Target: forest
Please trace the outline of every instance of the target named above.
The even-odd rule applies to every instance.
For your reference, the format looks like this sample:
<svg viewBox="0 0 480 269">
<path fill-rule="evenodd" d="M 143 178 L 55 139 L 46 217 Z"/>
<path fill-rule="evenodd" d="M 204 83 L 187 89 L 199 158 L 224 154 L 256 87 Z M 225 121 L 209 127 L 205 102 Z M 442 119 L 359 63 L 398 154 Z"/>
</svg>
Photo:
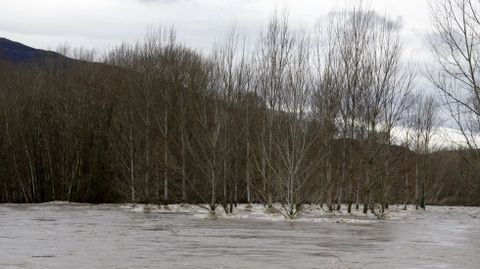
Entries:
<svg viewBox="0 0 480 269">
<path fill-rule="evenodd" d="M 212 210 L 220 206 L 228 215 L 238 203 L 263 203 L 268 209 L 278 207 L 289 219 L 298 216 L 305 204 L 323 204 L 328 211 L 339 210 L 344 203 L 349 214 L 352 210 L 370 211 L 381 217 L 391 204 L 414 205 L 420 209 L 429 204 L 454 205 L 480 205 L 479 154 L 476 137 L 480 127 L 480 90 L 476 77 L 478 69 L 480 21 L 475 15 L 477 7 L 474 1 L 450 0 L 432 7 L 435 36 L 431 41 L 433 63 L 423 72 L 410 62 L 404 52 L 400 23 L 369 9 L 361 7 L 333 12 L 311 29 L 297 29 L 289 22 L 287 12 L 275 12 L 259 36 L 251 42 L 233 25 L 223 41 L 207 53 L 202 53 L 177 41 L 175 29 L 161 27 L 149 29 L 141 42 L 121 44 L 96 58 L 93 51 L 64 48 L 57 52 L 72 58 L 51 57 L 21 63 L 4 60 L 0 65 L 0 202 L 31 203 L 57 200 L 94 203 L 120 202 L 165 204 L 180 203 L 202 204 Z M 445 116 L 462 132 L 465 143 L 446 148 L 434 145 L 432 139 Z M 436 91 L 430 94 L 418 85 L 420 77 L 427 79 Z"/>
</svg>

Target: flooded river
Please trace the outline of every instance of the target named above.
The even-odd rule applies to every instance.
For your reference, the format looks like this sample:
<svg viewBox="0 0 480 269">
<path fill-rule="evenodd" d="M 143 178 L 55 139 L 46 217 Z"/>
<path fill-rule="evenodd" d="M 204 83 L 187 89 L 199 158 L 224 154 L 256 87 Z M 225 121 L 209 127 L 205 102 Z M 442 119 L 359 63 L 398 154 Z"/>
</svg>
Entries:
<svg viewBox="0 0 480 269">
<path fill-rule="evenodd" d="M 265 215 L 259 205 L 248 212 L 240 210 L 235 216 L 212 219 L 201 208 L 173 206 L 168 210 L 143 210 L 141 206 L 121 205 L 87 205 L 55 202 L 35 205 L 0 205 L 0 268 L 10 269 L 25 268 L 50 268 L 57 269 L 72 268 L 104 269 L 113 268 L 269 268 L 480 268 L 480 208 L 446 207 L 428 207 L 426 211 L 392 209 L 386 220 L 377 220 L 370 216 L 339 214 L 332 216 L 318 208 L 309 210 L 297 221 L 287 221 L 280 215 Z"/>
</svg>

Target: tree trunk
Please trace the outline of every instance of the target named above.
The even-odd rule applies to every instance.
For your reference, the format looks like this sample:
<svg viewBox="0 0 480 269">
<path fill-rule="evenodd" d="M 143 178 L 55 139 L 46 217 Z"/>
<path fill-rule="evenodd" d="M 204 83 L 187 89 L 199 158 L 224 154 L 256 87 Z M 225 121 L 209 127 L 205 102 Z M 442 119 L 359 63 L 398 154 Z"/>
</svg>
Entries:
<svg viewBox="0 0 480 269">
<path fill-rule="evenodd" d="M 329 188 L 328 193 L 328 208 L 329 212 L 333 212 L 333 194 L 334 186 L 332 178 L 332 169 L 331 164 L 329 159 L 327 166 L 327 180 Z"/>
<path fill-rule="evenodd" d="M 369 170 L 370 169 L 366 168 L 365 174 L 365 178 L 364 195 L 364 199 L 363 203 L 364 203 L 363 209 L 363 213 L 366 214 L 368 213 L 368 209 L 370 202 L 370 196 L 369 189 L 370 179 Z"/>
<path fill-rule="evenodd" d="M 415 169 L 415 207 L 418 211 L 419 203 L 419 170 L 418 163 L 416 160 Z"/>
<path fill-rule="evenodd" d="M 187 175 L 186 174 L 186 146 L 184 128 L 185 128 L 183 125 L 181 132 L 181 153 L 182 169 L 181 174 L 182 172 L 182 202 L 185 203 L 187 202 L 186 180 Z"/>
<path fill-rule="evenodd" d="M 168 152 L 168 131 L 169 133 L 168 126 L 168 104 L 167 93 L 165 93 L 165 98 L 164 119 L 164 198 L 164 203 L 168 203 L 168 198 L 169 200 L 168 193 L 168 185 L 169 181 L 168 174 L 169 159 Z"/>
</svg>

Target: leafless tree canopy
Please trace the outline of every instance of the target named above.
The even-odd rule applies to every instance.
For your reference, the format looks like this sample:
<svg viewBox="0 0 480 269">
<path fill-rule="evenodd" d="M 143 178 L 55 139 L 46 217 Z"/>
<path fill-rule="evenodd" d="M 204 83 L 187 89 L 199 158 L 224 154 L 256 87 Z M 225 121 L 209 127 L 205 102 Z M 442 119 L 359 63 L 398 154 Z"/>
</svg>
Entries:
<svg viewBox="0 0 480 269">
<path fill-rule="evenodd" d="M 480 69 L 479 65 L 480 55 L 480 0 L 443 0 L 431 2 L 432 17 L 434 32 L 430 38 L 431 49 L 434 60 L 434 67 L 428 76 L 433 85 L 437 88 L 442 95 L 446 110 L 463 136 L 463 142 L 459 146 L 464 149 L 461 155 L 464 160 L 468 163 L 471 170 L 478 175 L 479 169 L 478 162 L 479 158 L 480 110 L 480 91 L 478 78 Z M 480 182 L 469 179 L 469 185 L 474 187 L 478 194 Z"/>
<path fill-rule="evenodd" d="M 357 210 L 370 211 L 381 217 L 391 203 L 413 203 L 423 207 L 428 203 L 479 203 L 478 196 L 466 191 L 464 183 L 450 184 L 450 174 L 441 175 L 432 165 L 445 157 L 433 154 L 430 142 L 438 124 L 437 104 L 433 96 L 418 97 L 413 94 L 415 78 L 402 55 L 399 25 L 385 17 L 359 6 L 350 10 L 333 12 L 312 30 L 292 28 L 286 12 L 274 15 L 252 46 L 234 26 L 224 42 L 206 55 L 179 44 L 174 29 L 150 29 L 142 42 L 120 45 L 103 56 L 101 63 L 88 62 L 98 56 L 93 52 L 62 47 L 62 53 L 86 60 L 64 65 L 53 62 L 25 65 L 2 62 L 0 68 L 0 202 L 37 202 L 55 200 L 98 202 L 197 203 L 213 211 L 220 206 L 229 214 L 237 203 L 263 203 L 270 212 L 279 212 L 290 218 L 299 217 L 307 204 L 325 204 L 329 211 L 340 210 L 342 202 L 347 204 L 347 211 Z M 439 73 L 431 73 L 431 79 L 445 94 L 450 110 L 469 139 L 478 129 L 480 119 L 477 74 L 478 21 L 476 14 L 478 2 L 453 0 L 435 6 L 434 17 L 438 33 L 433 40 L 433 50 L 440 65 Z M 448 163 L 464 166 L 465 160 L 450 153 Z M 399 139 L 397 128 L 408 130 L 406 138 Z M 471 170 L 465 169 L 461 178 L 466 178 Z M 475 148 L 475 141 L 470 139 L 470 145 Z"/>
</svg>

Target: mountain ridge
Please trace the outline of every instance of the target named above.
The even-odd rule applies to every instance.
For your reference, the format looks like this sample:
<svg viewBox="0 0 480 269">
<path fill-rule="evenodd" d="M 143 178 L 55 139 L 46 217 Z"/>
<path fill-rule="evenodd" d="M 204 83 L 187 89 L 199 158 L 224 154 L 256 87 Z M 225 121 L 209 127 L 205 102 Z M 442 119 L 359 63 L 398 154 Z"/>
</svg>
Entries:
<svg viewBox="0 0 480 269">
<path fill-rule="evenodd" d="M 56 52 L 38 49 L 25 45 L 19 42 L 8 39 L 4 37 L 0 37 L 0 60 L 16 63 L 34 63 L 49 60 L 68 62 L 74 61 L 74 59 L 65 56 Z"/>
</svg>

